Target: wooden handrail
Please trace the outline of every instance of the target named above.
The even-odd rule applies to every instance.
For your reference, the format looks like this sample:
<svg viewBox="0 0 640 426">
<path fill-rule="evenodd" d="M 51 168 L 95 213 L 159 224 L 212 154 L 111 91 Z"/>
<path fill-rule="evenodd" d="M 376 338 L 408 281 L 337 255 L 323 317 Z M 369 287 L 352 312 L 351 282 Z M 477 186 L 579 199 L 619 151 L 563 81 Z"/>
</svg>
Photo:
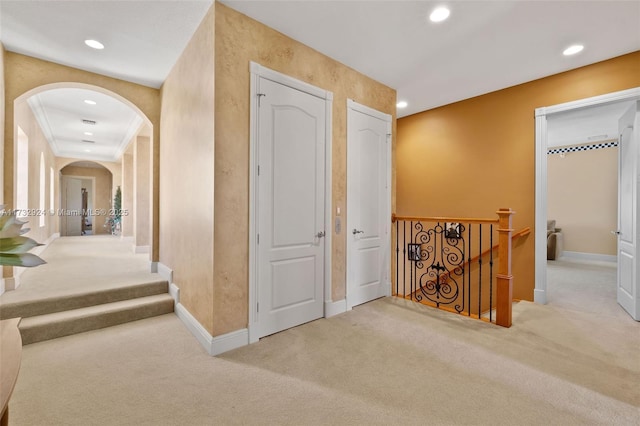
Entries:
<svg viewBox="0 0 640 426">
<path fill-rule="evenodd" d="M 402 216 L 398 216 L 392 213 L 392 224 L 399 220 L 408 221 L 440 222 L 470 223 L 479 224 L 483 224 L 487 223 L 491 224 L 495 224 L 499 223 L 499 219 L 477 218 L 467 218 L 445 217 L 424 217 Z"/>
<path fill-rule="evenodd" d="M 465 261 L 462 265 L 464 267 L 470 263 L 477 261 L 481 257 L 482 257 L 499 248 L 499 244 L 496 244 L 492 247 L 487 249 L 480 254 L 470 259 Z M 526 227 L 514 233 L 513 234 L 511 239 L 514 241 L 521 237 L 528 236 L 531 232 L 531 227 Z M 446 282 L 449 278 L 450 274 L 449 272 L 444 272 L 440 277 L 440 282 L 442 283 Z M 415 294 L 420 290 L 418 289 L 410 294 Z"/>
</svg>

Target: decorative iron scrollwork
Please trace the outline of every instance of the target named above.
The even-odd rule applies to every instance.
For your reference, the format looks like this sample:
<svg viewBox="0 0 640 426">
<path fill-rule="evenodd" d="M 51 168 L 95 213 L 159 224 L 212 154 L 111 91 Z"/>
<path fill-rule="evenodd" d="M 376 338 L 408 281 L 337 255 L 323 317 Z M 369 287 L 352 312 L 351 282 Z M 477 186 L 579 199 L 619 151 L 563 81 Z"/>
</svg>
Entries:
<svg viewBox="0 0 640 426">
<path fill-rule="evenodd" d="M 417 222 L 414 226 L 416 232 L 412 242 L 407 245 L 409 259 L 415 262 L 417 283 L 419 287 L 415 294 L 415 300 L 421 301 L 425 298 L 439 307 L 442 304 L 454 304 L 462 293 L 461 302 L 455 304 L 454 309 L 459 313 L 464 310 L 464 283 L 459 281 L 464 280 L 464 254 L 465 242 L 463 237 L 465 229 L 464 225 L 460 223 L 438 223 L 431 228 L 425 229 L 421 222 Z"/>
</svg>

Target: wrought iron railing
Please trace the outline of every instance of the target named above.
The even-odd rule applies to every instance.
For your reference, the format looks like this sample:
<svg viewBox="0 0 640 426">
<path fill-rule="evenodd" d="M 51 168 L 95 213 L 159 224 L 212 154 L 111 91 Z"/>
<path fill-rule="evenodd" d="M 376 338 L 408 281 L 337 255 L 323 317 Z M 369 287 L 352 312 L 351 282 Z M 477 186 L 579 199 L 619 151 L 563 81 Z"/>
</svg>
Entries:
<svg viewBox="0 0 640 426">
<path fill-rule="evenodd" d="M 511 243 L 512 239 L 511 218 L 514 213 L 511 209 L 500 209 L 496 219 L 429 217 L 406 217 L 392 216 L 395 237 L 394 256 L 395 270 L 394 295 L 460 314 L 481 319 L 507 327 L 511 325 L 512 286 L 511 263 Z"/>
</svg>

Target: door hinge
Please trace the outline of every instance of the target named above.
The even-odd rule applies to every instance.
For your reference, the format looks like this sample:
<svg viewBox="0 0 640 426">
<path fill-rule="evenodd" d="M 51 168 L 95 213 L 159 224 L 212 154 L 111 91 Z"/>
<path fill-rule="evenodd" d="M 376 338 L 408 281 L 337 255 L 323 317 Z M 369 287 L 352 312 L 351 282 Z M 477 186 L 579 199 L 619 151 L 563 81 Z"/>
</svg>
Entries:
<svg viewBox="0 0 640 426">
<path fill-rule="evenodd" d="M 260 108 L 261 104 L 261 97 L 266 96 L 266 94 L 260 93 L 257 94 L 258 98 L 258 105 Z"/>
<path fill-rule="evenodd" d="M 257 312 L 259 312 L 259 303 L 257 303 Z"/>
<path fill-rule="evenodd" d="M 257 234 L 257 244 L 259 244 L 259 234 Z"/>
<path fill-rule="evenodd" d="M 260 165 L 258 165 L 257 168 L 257 173 L 259 177 L 260 175 Z"/>
</svg>

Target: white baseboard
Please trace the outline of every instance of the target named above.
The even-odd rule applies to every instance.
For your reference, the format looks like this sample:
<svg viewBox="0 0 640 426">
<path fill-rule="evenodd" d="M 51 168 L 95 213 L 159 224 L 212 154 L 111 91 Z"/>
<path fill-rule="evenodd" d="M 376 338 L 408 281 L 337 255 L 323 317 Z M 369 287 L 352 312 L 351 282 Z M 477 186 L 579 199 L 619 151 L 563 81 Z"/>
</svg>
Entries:
<svg viewBox="0 0 640 426">
<path fill-rule="evenodd" d="M 563 251 L 562 256 L 567 258 L 572 259 L 587 261 L 591 261 L 610 262 L 617 263 L 617 256 L 613 255 L 597 254 L 580 252 L 568 251 Z"/>
<path fill-rule="evenodd" d="M 248 345 L 248 329 L 243 329 L 239 330 L 219 336 L 213 337 L 207 331 L 190 313 L 182 304 L 178 303 L 175 308 L 176 315 L 180 318 L 187 328 L 196 338 L 205 349 L 212 357 L 220 354 L 243 346 Z"/>
<path fill-rule="evenodd" d="M 121 235 L 120 237 L 121 241 L 125 242 L 129 242 L 133 244 L 134 242 L 134 237 L 132 236 L 127 236 Z"/>
<path fill-rule="evenodd" d="M 16 289 L 16 281 L 15 277 L 8 277 L 3 279 L 4 281 L 4 287 L 5 291 L 11 291 Z"/>
<path fill-rule="evenodd" d="M 335 302 L 327 301 L 325 303 L 325 318 L 327 318 L 346 312 L 347 308 L 346 299 L 343 299 Z"/>
<path fill-rule="evenodd" d="M 150 261 L 150 272 L 153 273 L 158 273 L 158 262 L 154 261 Z"/>
<path fill-rule="evenodd" d="M 172 269 L 160 262 L 156 262 L 157 268 L 157 273 L 171 284 L 172 282 L 173 284 L 173 273 Z"/>
<path fill-rule="evenodd" d="M 213 356 L 218 355 L 223 353 L 249 344 L 248 329 L 244 328 L 219 336 L 213 337 L 212 351 L 209 353 Z"/>
<path fill-rule="evenodd" d="M 144 246 L 135 246 L 135 244 L 133 248 L 134 254 L 143 254 L 148 253 L 150 252 L 150 248 L 148 245 Z"/>
<path fill-rule="evenodd" d="M 539 289 L 534 289 L 534 302 L 540 304 L 545 304 L 547 303 L 546 292 L 545 290 Z"/>
<path fill-rule="evenodd" d="M 170 296 L 174 299 L 175 304 L 179 304 L 180 302 L 180 292 L 179 287 L 177 287 L 174 283 L 170 283 L 169 286 L 169 292 Z"/>
<path fill-rule="evenodd" d="M 5 290 L 5 282 L 4 278 L 0 278 L 0 295 L 4 294 Z M 2 271 L 0 266 L 0 268 L 0 274 Z"/>
</svg>

